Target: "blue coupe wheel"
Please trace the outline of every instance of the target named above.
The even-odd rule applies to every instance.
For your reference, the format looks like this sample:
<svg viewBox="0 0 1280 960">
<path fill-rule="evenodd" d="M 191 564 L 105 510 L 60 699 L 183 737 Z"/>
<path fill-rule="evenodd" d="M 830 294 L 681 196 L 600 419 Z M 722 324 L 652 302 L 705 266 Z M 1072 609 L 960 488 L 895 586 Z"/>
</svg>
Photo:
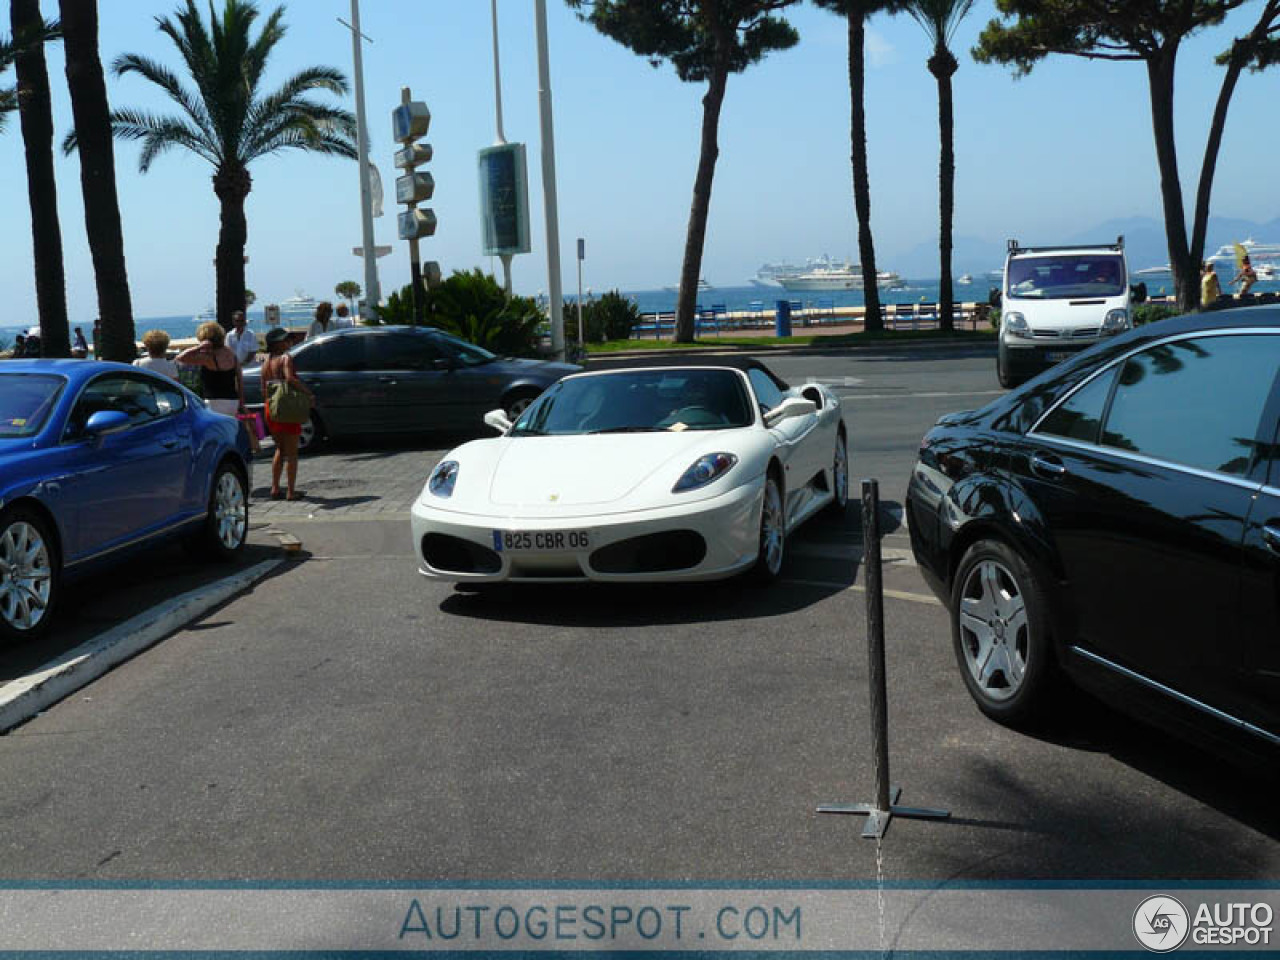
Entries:
<svg viewBox="0 0 1280 960">
<path fill-rule="evenodd" d="M 9 639 L 33 639 L 48 630 L 58 586 L 54 543 L 43 519 L 30 511 L 15 508 L 0 517 L 0 636 Z"/>
</svg>

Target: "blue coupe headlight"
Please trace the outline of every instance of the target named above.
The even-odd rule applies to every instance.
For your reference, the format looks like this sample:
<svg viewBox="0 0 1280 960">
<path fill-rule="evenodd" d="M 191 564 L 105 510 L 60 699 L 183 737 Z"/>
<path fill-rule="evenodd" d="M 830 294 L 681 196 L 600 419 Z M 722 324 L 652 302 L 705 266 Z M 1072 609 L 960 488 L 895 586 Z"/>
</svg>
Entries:
<svg viewBox="0 0 1280 960">
<path fill-rule="evenodd" d="M 727 472 L 738 462 L 738 458 L 730 453 L 719 452 L 703 456 L 688 468 L 673 488 L 672 492 L 677 493 L 700 488 L 712 482 Z"/>
<path fill-rule="evenodd" d="M 436 466 L 430 475 L 428 482 L 428 489 L 434 495 L 441 498 L 449 498 L 453 493 L 459 470 L 459 465 L 457 461 L 443 461 Z"/>
</svg>

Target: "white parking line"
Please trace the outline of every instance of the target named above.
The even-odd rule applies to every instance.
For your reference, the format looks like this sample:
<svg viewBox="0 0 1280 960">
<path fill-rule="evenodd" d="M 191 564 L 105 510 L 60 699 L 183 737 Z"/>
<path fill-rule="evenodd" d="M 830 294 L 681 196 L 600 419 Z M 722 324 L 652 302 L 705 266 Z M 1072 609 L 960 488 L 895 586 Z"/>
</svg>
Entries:
<svg viewBox="0 0 1280 960">
<path fill-rule="evenodd" d="M 841 402 L 868 400 L 899 400 L 945 398 L 977 396 L 992 396 L 1005 394 L 1006 390 L 988 390 L 984 391 L 928 392 L 905 394 L 863 394 L 853 393 L 842 395 Z"/>
<path fill-rule="evenodd" d="M 862 548 L 840 545 L 832 545 L 809 543 L 795 543 L 788 546 L 790 555 L 818 559 L 861 561 L 864 555 Z M 881 551 L 882 559 L 886 562 L 899 563 L 909 566 L 916 566 L 912 551 L 908 549 L 882 546 Z"/>
<path fill-rule="evenodd" d="M 784 578 L 782 582 L 792 584 L 828 589 L 847 590 L 862 593 L 866 593 L 866 587 L 857 584 L 849 585 L 837 582 L 789 578 Z M 885 597 L 911 602 L 942 607 L 941 602 L 934 596 L 884 588 L 882 592 Z"/>
</svg>

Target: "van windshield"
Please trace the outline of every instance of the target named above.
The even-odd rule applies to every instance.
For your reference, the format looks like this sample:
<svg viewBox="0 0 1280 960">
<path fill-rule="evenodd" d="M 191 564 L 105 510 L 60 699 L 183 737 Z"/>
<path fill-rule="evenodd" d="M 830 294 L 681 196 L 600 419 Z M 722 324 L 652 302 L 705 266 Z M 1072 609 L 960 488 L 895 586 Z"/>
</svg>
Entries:
<svg viewBox="0 0 1280 960">
<path fill-rule="evenodd" d="M 1115 296 L 1124 292 L 1127 281 L 1123 259 L 1119 254 L 1066 254 L 1059 256 L 1042 256 L 1011 259 L 1008 265 L 1006 295 L 1015 299 L 1056 299 Z"/>
</svg>

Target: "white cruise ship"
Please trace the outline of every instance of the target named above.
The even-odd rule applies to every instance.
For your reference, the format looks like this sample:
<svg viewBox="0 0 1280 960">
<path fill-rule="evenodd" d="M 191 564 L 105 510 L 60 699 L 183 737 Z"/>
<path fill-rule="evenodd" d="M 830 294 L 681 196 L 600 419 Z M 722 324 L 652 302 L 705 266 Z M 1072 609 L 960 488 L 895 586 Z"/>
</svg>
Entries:
<svg viewBox="0 0 1280 960">
<path fill-rule="evenodd" d="M 294 296 L 281 301 L 279 304 L 282 320 L 291 320 L 298 321 L 304 319 L 309 322 L 313 320 L 317 301 L 301 291 L 296 291 Z"/>
<path fill-rule="evenodd" d="M 804 272 L 777 276 L 778 283 L 786 290 L 796 292 L 857 290 L 864 288 L 861 267 L 848 261 L 836 262 L 827 257 L 810 261 Z M 904 286 L 901 276 L 892 271 L 879 271 L 877 275 L 877 286 L 882 289 L 895 289 Z"/>
</svg>

